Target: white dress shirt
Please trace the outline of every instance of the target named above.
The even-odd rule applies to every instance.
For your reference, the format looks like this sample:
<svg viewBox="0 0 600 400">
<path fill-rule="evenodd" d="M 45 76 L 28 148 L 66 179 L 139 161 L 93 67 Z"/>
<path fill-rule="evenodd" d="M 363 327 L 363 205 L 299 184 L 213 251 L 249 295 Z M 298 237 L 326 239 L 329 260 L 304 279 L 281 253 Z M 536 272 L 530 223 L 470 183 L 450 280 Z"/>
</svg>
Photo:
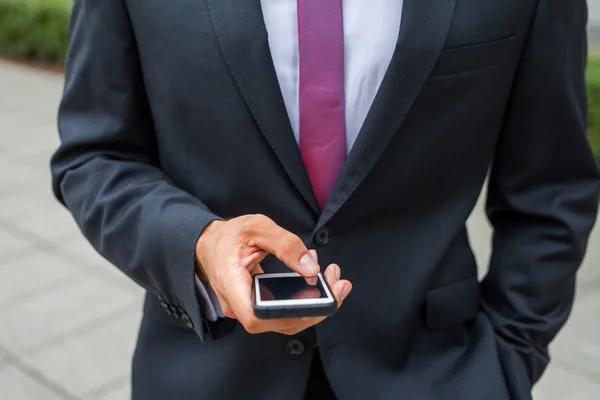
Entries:
<svg viewBox="0 0 600 400">
<path fill-rule="evenodd" d="M 345 87 L 347 152 L 349 152 L 357 137 L 389 65 L 398 39 L 403 4 L 403 0 L 343 0 Z M 299 140 L 299 118 L 298 114 L 299 86 L 299 58 L 297 14 L 297 0 L 261 0 L 261 4 L 274 66 L 290 121 L 297 141 Z"/>
<path fill-rule="evenodd" d="M 403 4 L 403 0 L 343 0 L 345 87 L 347 152 L 349 152 L 356 139 L 368 113 L 390 63 L 399 34 Z M 299 117 L 298 112 L 299 94 L 299 60 L 297 12 L 297 0 L 260 0 L 273 62 L 289 119 L 297 141 L 299 143 Z M 207 290 L 199 281 L 198 288 L 205 317 L 213 321 L 223 316 L 215 296 L 211 289 Z M 213 301 L 208 301 L 209 296 Z"/>
</svg>

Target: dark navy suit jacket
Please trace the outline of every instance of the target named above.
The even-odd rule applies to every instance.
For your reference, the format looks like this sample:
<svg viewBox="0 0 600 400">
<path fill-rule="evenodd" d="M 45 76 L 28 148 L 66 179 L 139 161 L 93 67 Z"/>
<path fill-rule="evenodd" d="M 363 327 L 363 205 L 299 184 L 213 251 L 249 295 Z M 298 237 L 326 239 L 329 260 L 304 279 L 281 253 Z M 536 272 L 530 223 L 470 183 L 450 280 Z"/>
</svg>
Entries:
<svg viewBox="0 0 600 400">
<path fill-rule="evenodd" d="M 278 86 L 258 0 L 75 0 L 64 96 L 58 117 L 62 143 L 51 162 L 55 195 L 70 209 L 86 237 L 101 254 L 148 291 L 133 367 L 133 399 L 302 399 L 315 342 L 319 344 L 328 378 L 339 399 L 495 400 L 530 399 L 531 388 L 548 364 L 548 344 L 567 319 L 573 302 L 575 279 L 597 211 L 600 179 L 586 136 L 586 97 L 583 74 L 586 61 L 586 6 L 584 0 L 405 0 L 403 22 L 391 65 L 325 209 L 320 213 L 301 159 Z M 321 263 L 338 262 L 355 289 L 337 315 L 293 338 L 275 334 L 249 335 L 232 319 L 209 323 L 202 315 L 194 284 L 194 249 L 199 236 L 209 221 L 251 213 L 264 213 L 314 247 L 317 233 Z M 491 167 L 486 211 L 495 231 L 490 271 L 480 283 L 465 224 Z M 262 264 L 266 272 L 286 269 L 272 257 Z"/>
</svg>

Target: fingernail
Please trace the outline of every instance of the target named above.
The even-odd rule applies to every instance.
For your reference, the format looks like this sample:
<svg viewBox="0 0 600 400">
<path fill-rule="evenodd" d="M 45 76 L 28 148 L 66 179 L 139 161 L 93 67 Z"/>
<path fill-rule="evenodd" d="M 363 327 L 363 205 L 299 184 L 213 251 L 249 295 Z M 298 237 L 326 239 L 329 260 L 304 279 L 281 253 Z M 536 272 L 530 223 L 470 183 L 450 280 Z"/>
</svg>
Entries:
<svg viewBox="0 0 600 400">
<path fill-rule="evenodd" d="M 314 275 L 318 273 L 320 269 L 318 265 L 309 253 L 306 254 L 301 257 L 300 261 L 300 265 L 303 272 L 308 275 Z"/>
<path fill-rule="evenodd" d="M 336 266 L 335 273 L 337 281 L 338 280 L 342 279 L 341 278 L 341 270 L 339 266 Z"/>
<path fill-rule="evenodd" d="M 349 294 L 351 290 L 351 286 L 349 285 L 345 285 L 343 290 L 342 291 L 342 300 L 346 300 L 345 299 Z"/>
<path fill-rule="evenodd" d="M 309 285 L 314 286 L 316 285 L 318 281 L 318 277 L 313 277 L 311 278 L 307 278 L 306 280 Z"/>
<path fill-rule="evenodd" d="M 309 252 L 313 258 L 315 262 L 319 263 L 318 262 L 318 256 L 316 250 L 312 249 Z"/>
</svg>

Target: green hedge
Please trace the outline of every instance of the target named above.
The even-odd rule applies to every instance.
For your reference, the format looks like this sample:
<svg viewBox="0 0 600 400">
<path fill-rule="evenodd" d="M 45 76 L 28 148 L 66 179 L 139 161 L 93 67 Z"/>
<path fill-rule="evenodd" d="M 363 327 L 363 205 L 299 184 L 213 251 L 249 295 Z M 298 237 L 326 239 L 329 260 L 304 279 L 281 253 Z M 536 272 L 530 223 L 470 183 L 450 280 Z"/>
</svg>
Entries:
<svg viewBox="0 0 600 400">
<path fill-rule="evenodd" d="M 589 124 L 588 135 L 598 163 L 600 166 L 600 59 L 591 59 L 588 65 L 586 80 L 587 78 L 589 105 Z"/>
<path fill-rule="evenodd" d="M 66 53 L 68 38 L 68 19 L 73 0 L 0 0 L 0 55 L 28 59 L 53 64 L 62 64 Z M 598 162 L 600 165 L 600 58 L 592 59 L 589 64 L 587 75 L 590 104 L 589 136 Z"/>
<path fill-rule="evenodd" d="M 65 57 L 68 39 L 68 21 L 72 0 L 0 0 L 0 54 L 13 57 L 30 59 L 47 63 L 56 64 L 62 63 Z"/>
</svg>

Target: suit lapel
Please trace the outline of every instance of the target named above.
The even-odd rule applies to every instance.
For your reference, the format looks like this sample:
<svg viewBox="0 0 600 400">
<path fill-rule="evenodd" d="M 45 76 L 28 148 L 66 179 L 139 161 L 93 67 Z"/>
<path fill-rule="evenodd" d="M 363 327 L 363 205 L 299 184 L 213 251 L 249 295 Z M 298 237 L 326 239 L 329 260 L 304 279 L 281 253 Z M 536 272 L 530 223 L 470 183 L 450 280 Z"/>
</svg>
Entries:
<svg viewBox="0 0 600 400">
<path fill-rule="evenodd" d="M 259 127 L 285 170 L 302 195 L 316 213 L 320 213 L 318 205 L 302 160 L 290 123 L 278 82 L 269 47 L 267 33 L 259 0 L 206 0 L 217 39 L 225 60 L 232 76 Z"/>
<path fill-rule="evenodd" d="M 455 0 L 405 0 L 400 32 L 392 60 L 376 97 L 328 202 L 320 216 L 318 226 L 324 225 L 339 209 L 363 180 L 376 162 L 401 124 L 425 82 L 437 59 L 445 41 L 451 23 Z M 206 0 L 217 39 L 227 65 L 233 78 L 258 125 L 290 178 L 316 214 L 320 212 L 288 118 L 270 53 L 267 35 L 259 0 Z"/>
<path fill-rule="evenodd" d="M 455 0 L 405 0 L 399 38 L 390 65 L 375 99 L 332 192 L 331 196 L 320 217 L 317 228 L 321 227 L 334 215 L 360 184 L 379 158 L 406 116 L 432 69 L 444 44 L 451 22 L 454 9 Z"/>
</svg>

